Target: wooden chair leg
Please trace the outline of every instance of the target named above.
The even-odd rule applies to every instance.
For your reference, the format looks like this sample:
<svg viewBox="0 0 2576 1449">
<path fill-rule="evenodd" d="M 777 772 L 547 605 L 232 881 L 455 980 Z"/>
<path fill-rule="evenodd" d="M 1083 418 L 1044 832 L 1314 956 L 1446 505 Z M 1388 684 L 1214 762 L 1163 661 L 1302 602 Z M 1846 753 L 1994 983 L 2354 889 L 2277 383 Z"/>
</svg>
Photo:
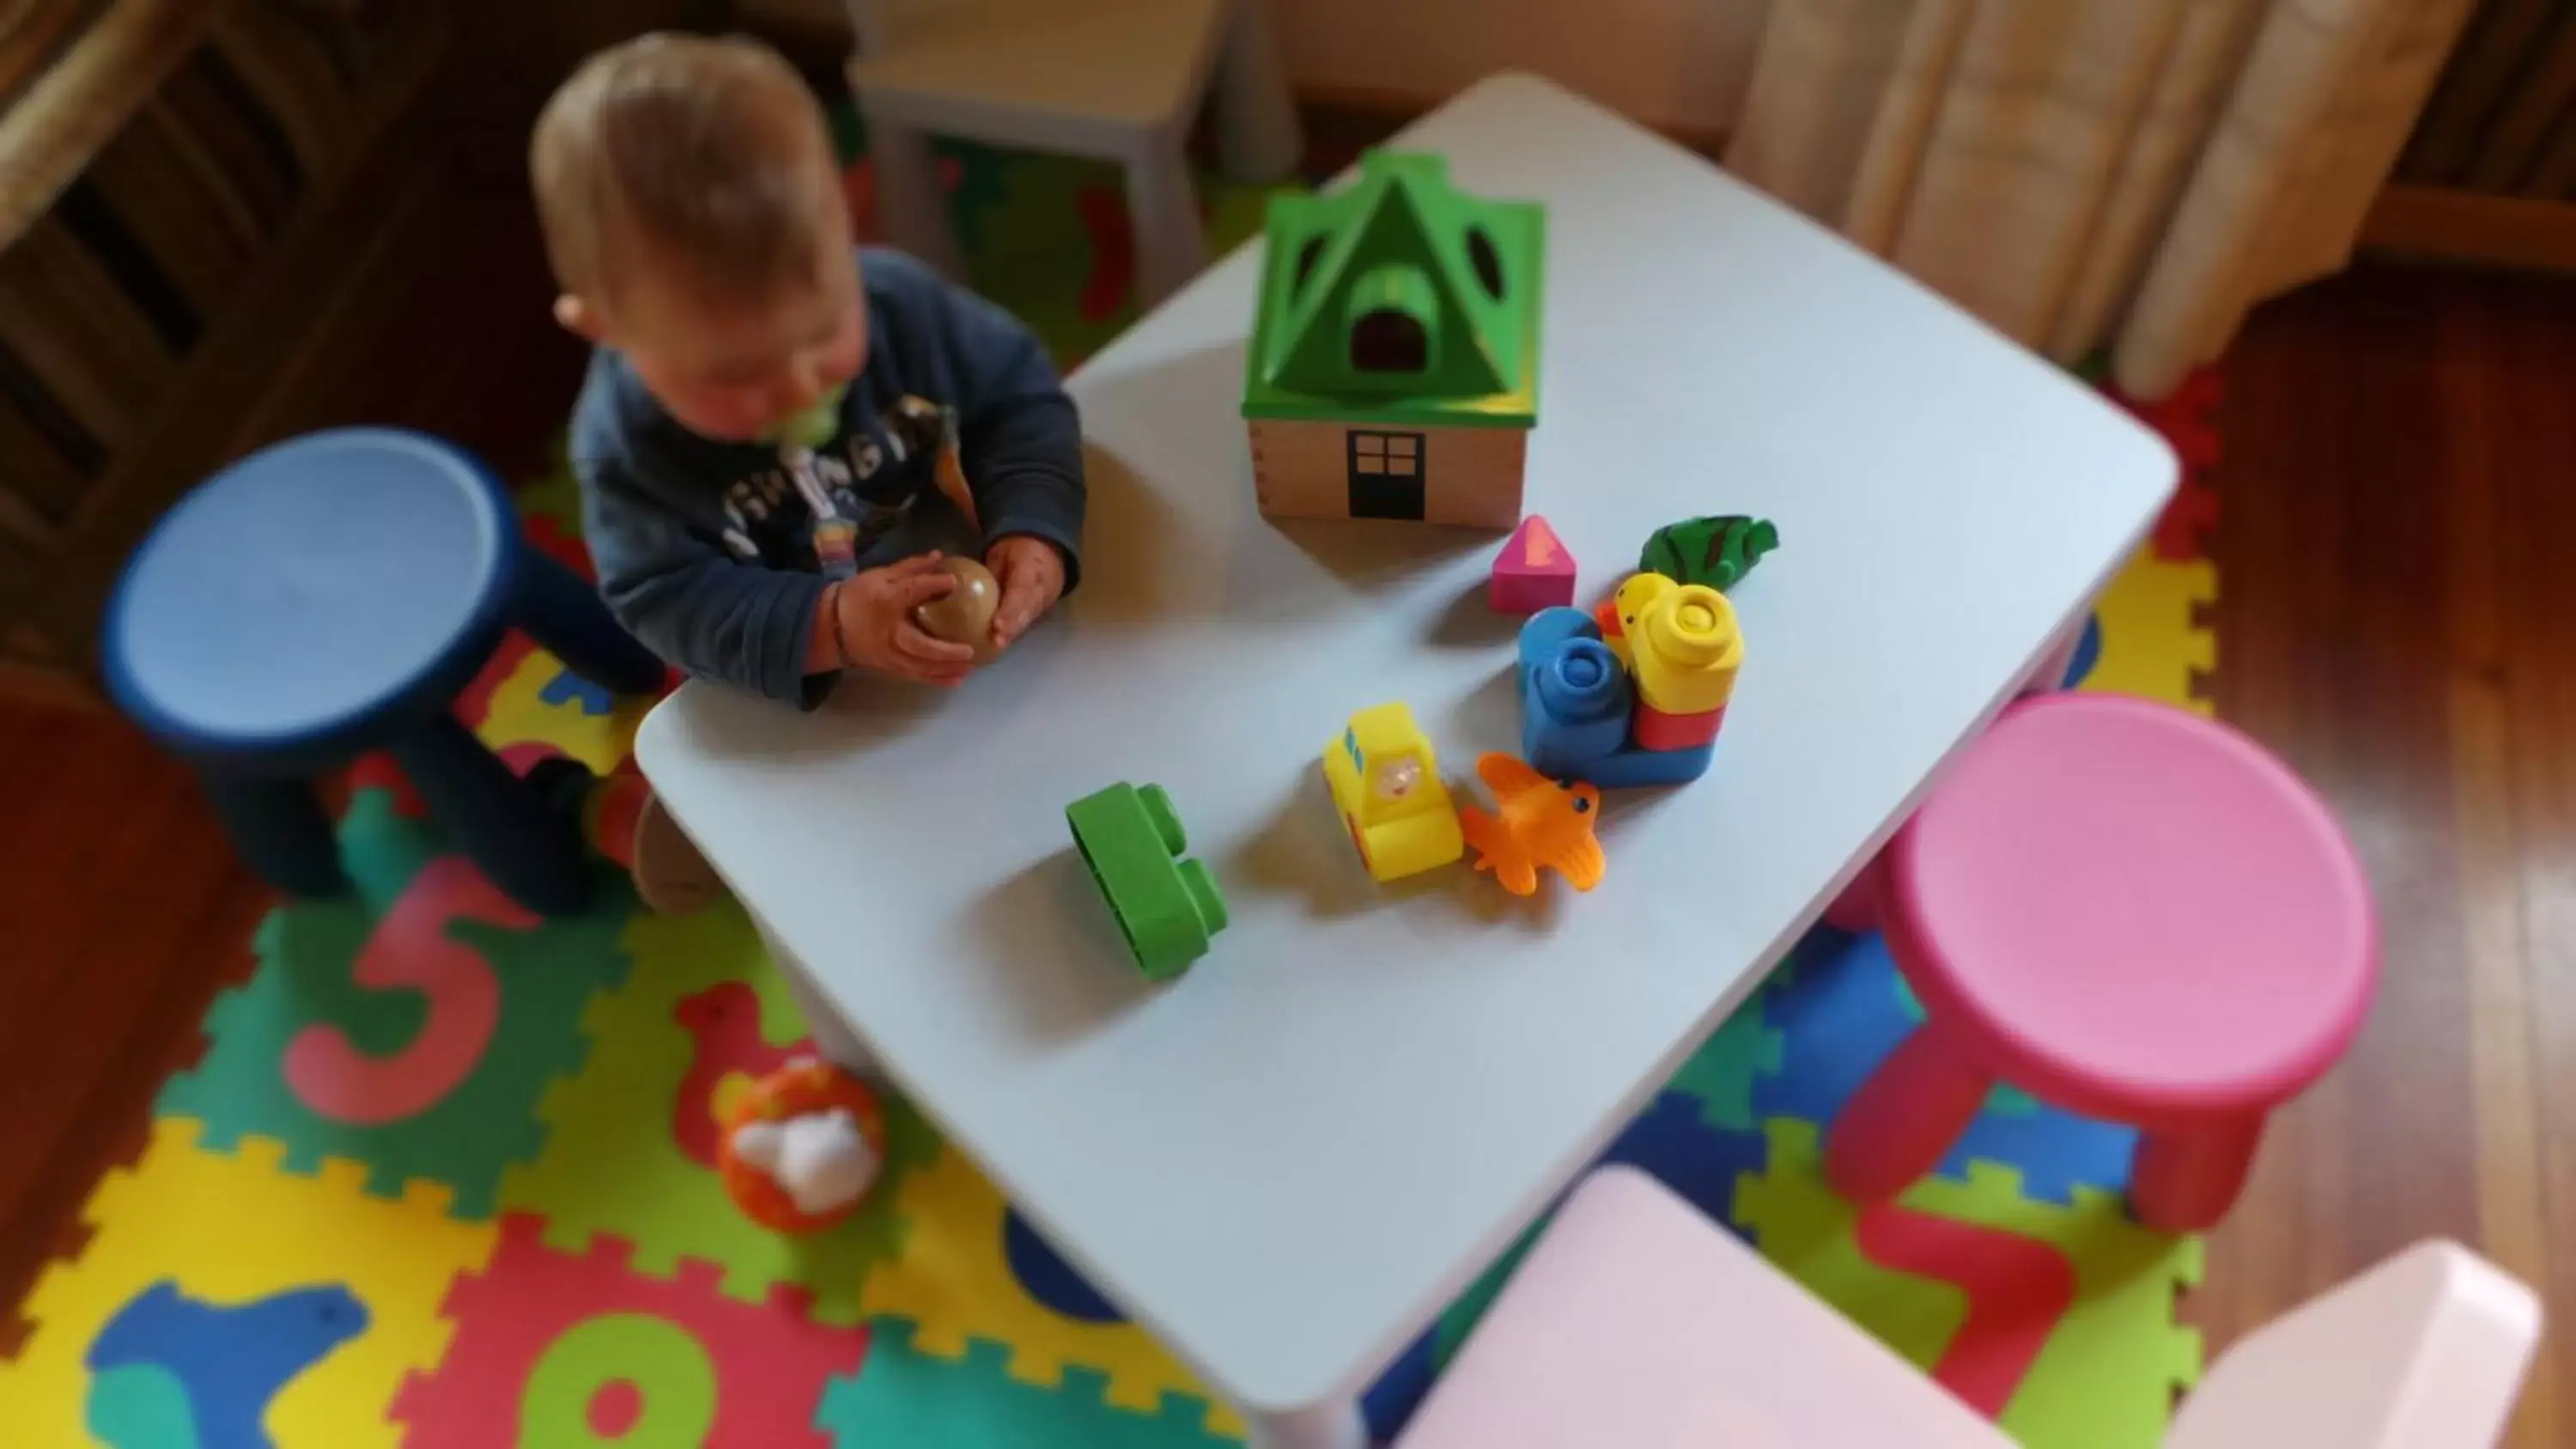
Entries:
<svg viewBox="0 0 2576 1449">
<path fill-rule="evenodd" d="M 912 255 L 951 280 L 965 281 L 966 272 L 927 134 L 872 112 L 867 117 L 868 147 L 873 170 L 879 230 L 887 244 Z"/>
<path fill-rule="evenodd" d="M 1136 299 L 1140 310 L 1153 307 L 1196 276 L 1207 263 L 1202 225 L 1187 160 L 1177 140 L 1157 140 L 1140 145 L 1128 158 L 1126 169 L 1127 198 L 1136 248 Z"/>
<path fill-rule="evenodd" d="M 1288 179 L 1303 160 L 1304 138 L 1268 14 L 1268 0 L 1236 0 L 1218 61 L 1213 97 L 1219 152 L 1224 173 L 1231 179 L 1255 184 Z"/>
</svg>

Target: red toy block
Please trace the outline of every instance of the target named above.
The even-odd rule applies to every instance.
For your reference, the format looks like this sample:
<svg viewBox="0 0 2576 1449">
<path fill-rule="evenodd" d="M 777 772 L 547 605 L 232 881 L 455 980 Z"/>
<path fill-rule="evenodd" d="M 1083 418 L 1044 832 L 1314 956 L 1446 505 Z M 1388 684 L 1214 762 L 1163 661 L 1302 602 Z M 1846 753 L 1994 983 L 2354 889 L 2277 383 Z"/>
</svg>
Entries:
<svg viewBox="0 0 2576 1449">
<path fill-rule="evenodd" d="M 1577 574 L 1575 561 L 1543 516 L 1532 514 L 1523 520 L 1505 543 L 1492 566 L 1488 600 L 1495 612 L 1527 616 L 1549 607 L 1571 607 Z"/>
<path fill-rule="evenodd" d="M 457 1278 L 444 1303 L 456 1335 L 435 1372 L 412 1376 L 394 1402 L 392 1416 L 407 1427 L 406 1449 L 489 1449 L 495 1445 L 619 1442 L 754 1445 L 767 1449 L 826 1449 L 828 1438 L 811 1423 L 827 1381 L 857 1371 L 867 1354 L 867 1330 L 825 1328 L 807 1320 L 802 1292 L 781 1288 L 765 1303 L 742 1303 L 723 1296 L 716 1268 L 686 1261 L 669 1281 L 631 1271 L 624 1243 L 602 1238 L 578 1258 L 547 1248 L 537 1218 L 511 1213 L 501 1220 L 499 1245 L 486 1271 Z"/>
<path fill-rule="evenodd" d="M 1692 749 L 1712 744 L 1720 729 L 1726 709 L 1687 714 L 1674 714 L 1659 710 L 1640 699 L 1636 704 L 1632 720 L 1633 742 L 1638 749 L 1660 752 Z"/>
</svg>

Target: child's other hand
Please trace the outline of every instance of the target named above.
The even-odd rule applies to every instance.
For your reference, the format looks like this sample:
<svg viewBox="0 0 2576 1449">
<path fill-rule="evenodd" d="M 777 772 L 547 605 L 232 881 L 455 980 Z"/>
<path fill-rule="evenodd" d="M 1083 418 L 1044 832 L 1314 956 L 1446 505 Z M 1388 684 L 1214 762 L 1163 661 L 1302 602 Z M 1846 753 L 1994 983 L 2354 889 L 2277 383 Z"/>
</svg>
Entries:
<svg viewBox="0 0 2576 1449">
<path fill-rule="evenodd" d="M 985 561 L 1001 585 L 1001 599 L 995 614 L 993 632 L 996 646 L 1009 646 L 1059 600 L 1067 581 L 1063 556 L 1053 544 L 1033 536 L 1018 535 L 1000 539 L 987 550 Z"/>
<path fill-rule="evenodd" d="M 921 629 L 911 616 L 917 607 L 945 596 L 955 588 L 955 578 L 939 567 L 941 555 L 935 552 L 856 574 L 838 586 L 835 610 L 846 665 L 935 685 L 952 686 L 961 683 L 971 669 L 974 655 L 969 645 L 941 640 Z"/>
</svg>

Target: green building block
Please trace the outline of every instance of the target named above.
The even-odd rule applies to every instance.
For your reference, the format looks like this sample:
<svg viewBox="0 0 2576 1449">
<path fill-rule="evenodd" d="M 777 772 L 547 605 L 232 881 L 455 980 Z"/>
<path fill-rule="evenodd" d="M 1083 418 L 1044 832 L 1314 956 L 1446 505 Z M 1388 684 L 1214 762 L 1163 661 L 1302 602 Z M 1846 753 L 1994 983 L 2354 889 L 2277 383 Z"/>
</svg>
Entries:
<svg viewBox="0 0 2576 1449">
<path fill-rule="evenodd" d="M 1640 553 L 1639 570 L 1664 575 L 1684 584 L 1702 584 L 1725 592 L 1748 575 L 1763 556 L 1779 547 L 1778 531 L 1770 521 L 1743 515 L 1696 517 L 1656 529 Z"/>
<path fill-rule="evenodd" d="M 1352 185 L 1321 195 L 1279 197 L 1272 202 L 1266 227 L 1267 251 L 1241 405 L 1245 417 L 1429 427 L 1532 427 L 1536 417 L 1543 287 L 1544 209 L 1536 203 L 1486 200 L 1454 190 L 1437 155 L 1371 150 Z M 1388 329 L 1388 313 L 1405 321 L 1393 327 L 1401 344 L 1382 356 L 1363 345 L 1368 328 Z"/>
<path fill-rule="evenodd" d="M 1186 849 L 1186 835 L 1166 793 L 1160 786 L 1119 783 L 1073 803 L 1065 812 L 1077 846 L 1145 977 L 1158 982 L 1176 978 L 1206 951 L 1212 937 L 1226 925 L 1226 907 L 1214 879 L 1202 863 L 1180 858 Z"/>
</svg>

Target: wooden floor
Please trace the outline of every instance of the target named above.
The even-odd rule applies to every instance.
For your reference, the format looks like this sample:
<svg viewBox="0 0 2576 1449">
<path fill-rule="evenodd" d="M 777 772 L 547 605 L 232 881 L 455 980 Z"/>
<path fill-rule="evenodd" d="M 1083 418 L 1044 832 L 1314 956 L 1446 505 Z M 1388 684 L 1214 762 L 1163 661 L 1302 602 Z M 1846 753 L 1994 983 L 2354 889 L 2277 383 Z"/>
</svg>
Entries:
<svg viewBox="0 0 2576 1449">
<path fill-rule="evenodd" d="M 2576 1444 L 2576 566 L 2576 286 L 2520 279 L 2392 271 L 2354 275 L 2268 307 L 2226 360 L 2216 699 L 2221 713 L 2279 751 L 2338 806 L 2379 890 L 2385 946 L 2384 984 L 2368 1030 L 2344 1067 L 2277 1123 L 2246 1201 L 2211 1243 L 2206 1286 L 2191 1307 L 2217 1338 L 2258 1323 L 2411 1240 L 2440 1233 L 2470 1242 L 2545 1292 L 2555 1323 L 2511 1442 L 2519 1449 Z"/>
<path fill-rule="evenodd" d="M 2336 802 L 2372 869 L 2385 911 L 2388 980 L 2370 1029 L 2347 1066 L 2279 1123 L 2245 1203 L 2212 1242 L 2207 1285 L 2189 1308 L 2218 1338 L 2263 1320 L 2410 1240 L 2436 1233 L 2467 1239 L 2545 1289 L 2560 1320 L 2576 1327 L 2576 568 L 2576 290 L 2536 282 L 2397 271 L 2354 275 L 2262 312 L 2226 365 L 2218 698 L 2221 711 L 2279 750 Z M 118 722 L 0 709 L 0 1123 L 0 1303 L 12 1302 L 63 1234 L 92 1175 L 131 1145 L 157 1080 L 190 1051 L 208 994 L 242 967 L 262 897 L 234 866 L 182 775 Z M 386 325 L 315 417 L 407 422 L 460 438 L 516 474 L 535 466 L 571 395 L 580 353 L 550 327 L 536 242 L 506 196 L 445 206 L 435 268 L 385 305 Z M 2554 1339 L 2514 1442 L 2525 1449 L 2576 1442 L 2576 1331 Z"/>
</svg>

